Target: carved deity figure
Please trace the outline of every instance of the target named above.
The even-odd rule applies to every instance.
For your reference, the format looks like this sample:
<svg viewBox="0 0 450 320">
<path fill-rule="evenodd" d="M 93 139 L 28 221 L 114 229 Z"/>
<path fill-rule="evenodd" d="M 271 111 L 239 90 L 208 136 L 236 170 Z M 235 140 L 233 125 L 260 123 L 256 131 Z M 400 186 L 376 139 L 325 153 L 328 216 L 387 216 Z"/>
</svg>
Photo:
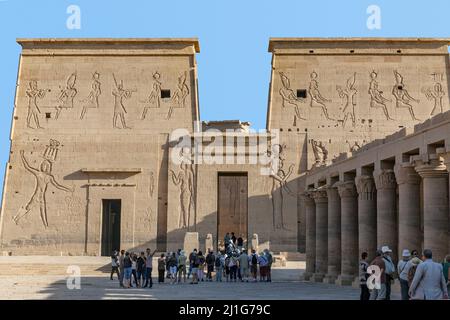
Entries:
<svg viewBox="0 0 450 320">
<path fill-rule="evenodd" d="M 383 91 L 379 90 L 379 87 L 377 79 L 378 75 L 374 70 L 370 75 L 371 80 L 369 85 L 370 105 L 371 108 L 380 108 L 382 109 L 387 120 L 394 120 L 394 119 L 390 117 L 386 104 L 386 103 L 392 101 L 382 96 L 383 95 Z"/>
<path fill-rule="evenodd" d="M 356 122 L 355 113 L 356 99 L 357 89 L 355 88 L 356 78 L 356 73 L 351 77 L 347 80 L 346 87 L 343 89 L 339 86 L 336 87 L 338 93 L 342 100 L 342 103 L 344 107 L 342 111 L 344 115 L 343 124 L 344 128 L 349 117 L 352 122 L 353 127 L 355 127 L 355 120 Z"/>
<path fill-rule="evenodd" d="M 305 103 L 305 99 L 299 98 L 297 97 L 295 93 L 290 87 L 290 81 L 288 77 L 282 72 L 279 72 L 280 76 L 282 85 L 282 87 L 279 91 L 280 94 L 282 98 L 282 107 L 284 108 L 289 105 L 294 106 L 296 116 L 300 119 L 305 120 L 307 119 L 301 114 L 298 104 L 301 103 Z"/>
<path fill-rule="evenodd" d="M 145 104 L 146 104 L 144 108 L 141 116 L 141 120 L 144 120 L 148 111 L 149 108 L 160 108 L 161 100 L 161 88 L 162 84 L 160 80 L 161 75 L 157 72 L 156 71 L 153 75 L 153 79 L 154 79 L 152 87 L 152 91 L 151 91 L 149 96 L 145 102 Z"/>
<path fill-rule="evenodd" d="M 190 160 L 186 156 L 181 159 L 180 170 L 177 175 L 173 170 L 169 170 L 171 174 L 173 183 L 177 186 L 179 186 L 180 194 L 180 209 L 178 223 L 178 228 L 188 228 L 191 220 L 190 214 L 193 209 L 194 203 L 194 174 L 192 164 Z M 187 152 L 184 148 L 181 153 Z"/>
<path fill-rule="evenodd" d="M 149 193 L 150 197 L 154 197 L 153 196 L 155 185 L 154 172 L 152 172 L 154 171 L 150 172 L 150 180 Z"/>
<path fill-rule="evenodd" d="M 327 150 L 321 141 L 319 142 L 315 140 L 311 140 L 311 143 L 313 151 L 315 158 L 315 163 L 312 167 L 318 167 L 326 164 L 326 161 L 328 157 L 328 152 Z"/>
<path fill-rule="evenodd" d="M 353 145 L 349 145 L 351 144 L 348 142 L 347 142 L 349 146 L 350 152 L 354 152 L 358 151 L 361 147 L 358 142 L 359 141 L 355 141 Z"/>
<path fill-rule="evenodd" d="M 419 101 L 412 97 L 408 92 L 403 82 L 403 78 L 395 69 L 394 71 L 394 75 L 396 80 L 396 84 L 393 86 L 392 93 L 394 96 L 396 100 L 396 107 L 399 108 L 407 108 L 410 114 L 412 119 L 415 120 L 419 121 L 419 119 L 415 116 L 414 112 L 413 107 L 410 102 L 414 102 L 418 103 Z"/>
<path fill-rule="evenodd" d="M 28 128 L 34 128 L 31 126 L 31 122 L 34 121 L 35 127 L 38 129 L 44 129 L 40 126 L 39 119 L 39 115 L 41 112 L 38 106 L 37 99 L 42 99 L 46 96 L 46 92 L 50 92 L 50 90 L 44 90 L 38 88 L 38 84 L 36 80 L 29 81 L 29 87 L 26 91 L 29 101 L 28 107 L 27 124 Z"/>
<path fill-rule="evenodd" d="M 184 108 L 186 99 L 189 94 L 189 88 L 186 83 L 187 77 L 187 72 L 184 72 L 178 79 L 177 89 L 176 90 L 171 100 L 171 105 L 169 109 L 169 111 L 167 115 L 167 120 L 171 119 L 173 112 L 174 107 L 180 108 Z"/>
<path fill-rule="evenodd" d="M 282 159 L 283 148 L 280 144 L 275 144 L 272 149 L 275 157 L 278 157 L 279 161 L 278 165 L 274 166 L 271 166 L 271 170 L 272 184 L 271 193 L 273 213 L 273 225 L 274 229 L 282 229 L 287 230 L 284 220 L 284 211 L 283 213 L 284 197 L 285 193 L 294 197 L 294 193 L 290 189 L 287 182 L 292 173 L 294 168 L 294 164 L 291 164 L 287 172 L 283 169 L 284 163 Z"/>
<path fill-rule="evenodd" d="M 443 113 L 443 99 L 445 95 L 445 93 L 442 85 L 440 82 L 436 82 L 433 86 L 434 87 L 426 88 L 423 91 L 428 100 L 434 100 L 434 106 L 432 110 L 430 115 L 433 116 L 439 113 Z"/>
<path fill-rule="evenodd" d="M 123 103 L 123 99 L 129 99 L 132 97 L 132 93 L 137 91 L 134 89 L 124 89 L 123 81 L 122 79 L 119 83 L 116 79 L 114 75 L 113 75 L 115 83 L 115 89 L 111 92 L 114 97 L 114 108 L 113 123 L 113 127 L 119 129 L 132 129 L 126 125 L 125 115 L 127 112 Z M 121 126 L 118 125 L 117 122 L 119 119 Z"/>
<path fill-rule="evenodd" d="M 87 98 L 81 101 L 83 103 L 83 107 L 82 112 L 80 116 L 80 119 L 84 119 L 88 109 L 91 108 L 99 108 L 99 96 L 100 96 L 102 92 L 101 90 L 100 75 L 97 71 L 93 75 L 93 81 L 91 86 L 91 90 Z"/>
<path fill-rule="evenodd" d="M 27 215 L 32 210 L 37 207 L 39 208 L 41 220 L 45 228 L 48 227 L 47 211 L 46 204 L 46 194 L 49 184 L 51 184 L 58 189 L 67 192 L 71 192 L 75 191 L 58 183 L 52 173 L 52 164 L 56 159 L 59 143 L 55 140 L 51 140 L 51 142 L 44 153 L 44 159 L 41 163 L 38 168 L 31 167 L 25 157 L 22 149 L 20 153 L 22 161 L 25 168 L 28 171 L 35 177 L 36 184 L 34 192 L 30 200 L 25 207 L 25 211 L 21 210 L 13 219 L 16 224 L 18 224 L 20 219 Z"/>
<path fill-rule="evenodd" d="M 324 104 L 332 101 L 323 97 L 320 92 L 319 87 L 318 80 L 317 82 L 318 75 L 317 73 L 313 71 L 310 76 L 311 80 L 310 82 L 309 91 L 308 92 L 311 98 L 310 105 L 310 107 L 315 108 L 321 108 L 324 115 L 327 120 L 335 120 L 329 117 L 327 106 Z"/>
<path fill-rule="evenodd" d="M 74 99 L 77 94 L 77 90 L 75 87 L 76 83 L 77 75 L 78 74 L 74 73 L 69 76 L 69 77 L 67 81 L 66 86 L 63 90 L 62 88 L 58 99 L 58 104 L 56 108 L 56 114 L 55 119 L 58 119 L 61 112 L 63 108 L 66 109 L 73 109 L 74 105 Z"/>
</svg>

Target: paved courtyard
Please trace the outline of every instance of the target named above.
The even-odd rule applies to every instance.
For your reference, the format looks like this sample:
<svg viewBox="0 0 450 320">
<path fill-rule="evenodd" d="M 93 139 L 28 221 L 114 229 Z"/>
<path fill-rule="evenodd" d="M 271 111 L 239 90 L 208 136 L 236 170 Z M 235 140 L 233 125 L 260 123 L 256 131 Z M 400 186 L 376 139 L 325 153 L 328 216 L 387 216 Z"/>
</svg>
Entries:
<svg viewBox="0 0 450 320">
<path fill-rule="evenodd" d="M 34 276 L 30 275 L 22 276 L 0 276 L 0 299 L 55 299 L 70 300 L 87 299 L 92 300 L 115 299 L 144 299 L 177 300 L 185 299 L 194 300 L 220 299 L 229 300 L 259 300 L 282 299 L 291 300 L 296 299 L 333 300 L 357 300 L 359 296 L 359 290 L 351 287 L 344 287 L 319 283 L 300 282 L 299 277 L 304 269 L 304 262 L 288 262 L 287 266 L 274 269 L 273 274 L 274 283 L 229 283 L 203 282 L 197 285 L 185 284 L 155 284 L 152 289 L 120 289 L 117 280 L 110 281 L 108 274 L 81 277 L 81 289 L 71 290 L 67 288 L 67 276 L 47 275 Z M 398 299 L 399 295 L 395 292 L 392 299 Z"/>
</svg>

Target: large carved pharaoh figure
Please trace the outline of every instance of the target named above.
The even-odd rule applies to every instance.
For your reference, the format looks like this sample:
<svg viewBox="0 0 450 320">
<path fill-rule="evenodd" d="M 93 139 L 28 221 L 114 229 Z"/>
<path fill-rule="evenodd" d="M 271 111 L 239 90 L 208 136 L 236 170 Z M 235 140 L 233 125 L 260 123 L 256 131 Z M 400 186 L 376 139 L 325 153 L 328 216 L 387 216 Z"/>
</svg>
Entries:
<svg viewBox="0 0 450 320">
<path fill-rule="evenodd" d="M 189 148 L 182 148 L 180 155 L 180 169 L 177 174 L 172 170 L 170 170 L 171 175 L 173 183 L 179 188 L 180 192 L 180 206 L 178 224 L 178 228 L 190 228 L 192 220 L 191 213 L 194 209 L 194 172 L 192 163 L 190 155 L 191 152 Z"/>
<path fill-rule="evenodd" d="M 285 225 L 283 207 L 284 203 L 284 199 L 285 193 L 289 195 L 294 196 L 294 194 L 290 189 L 287 182 L 292 173 L 294 168 L 294 164 L 291 164 L 287 173 L 284 169 L 283 148 L 281 145 L 277 144 L 272 147 L 271 157 L 272 156 L 271 170 L 272 184 L 271 193 L 273 212 L 273 225 L 274 229 L 287 229 Z"/>
</svg>

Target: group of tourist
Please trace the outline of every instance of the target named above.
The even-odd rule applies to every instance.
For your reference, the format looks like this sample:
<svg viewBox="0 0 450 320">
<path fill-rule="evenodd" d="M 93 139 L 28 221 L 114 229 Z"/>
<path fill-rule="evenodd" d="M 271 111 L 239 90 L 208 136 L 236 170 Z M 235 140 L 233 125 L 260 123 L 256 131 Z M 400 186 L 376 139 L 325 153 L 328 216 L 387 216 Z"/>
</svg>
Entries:
<svg viewBox="0 0 450 320">
<path fill-rule="evenodd" d="M 234 233 L 227 233 L 224 238 L 224 249 L 216 253 L 210 248 L 205 256 L 202 251 L 195 249 L 187 255 L 185 251 L 180 249 L 175 252 L 162 253 L 157 261 L 158 275 L 158 283 L 163 283 L 167 278 L 170 284 L 185 282 L 192 277 L 190 284 L 197 284 L 204 281 L 231 282 L 257 282 L 259 277 L 259 282 L 271 282 L 271 270 L 273 262 L 273 256 L 267 248 L 258 254 L 253 248 L 250 254 L 243 246 L 243 239 L 235 237 Z M 153 287 L 152 276 L 154 251 L 148 249 L 139 255 L 121 250 L 120 254 L 116 249 L 112 254 L 111 259 L 112 271 L 109 279 L 113 280 L 113 275 L 117 274 L 121 288 L 130 288 L 134 285 L 138 288 Z"/>
<path fill-rule="evenodd" d="M 402 257 L 396 267 L 391 256 L 392 250 L 387 246 L 383 246 L 380 250 L 376 250 L 375 259 L 369 264 L 367 260 L 368 256 L 367 252 L 362 252 L 359 268 L 359 274 L 361 291 L 360 300 L 390 300 L 391 296 L 391 287 L 395 279 L 399 280 L 402 300 L 429 300 L 448 299 L 448 293 L 450 289 L 449 274 L 450 276 L 450 255 L 447 255 L 442 263 L 437 263 L 432 260 L 432 251 L 428 249 L 424 250 L 420 258 L 417 250 L 410 251 L 406 248 L 402 253 Z M 369 290 L 367 282 L 372 283 L 374 288 Z M 370 280 L 371 273 L 376 279 Z M 379 274 L 375 274 L 375 270 L 379 270 Z M 378 278 L 380 283 L 375 283 Z M 372 266 L 377 266 L 377 268 L 371 267 Z"/>
</svg>

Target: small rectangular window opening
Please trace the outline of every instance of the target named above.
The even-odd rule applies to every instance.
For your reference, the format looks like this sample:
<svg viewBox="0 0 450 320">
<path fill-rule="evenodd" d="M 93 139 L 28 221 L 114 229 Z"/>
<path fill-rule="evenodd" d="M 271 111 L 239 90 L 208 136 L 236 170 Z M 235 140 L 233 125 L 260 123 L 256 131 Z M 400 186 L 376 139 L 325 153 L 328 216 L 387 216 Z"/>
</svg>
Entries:
<svg viewBox="0 0 450 320">
<path fill-rule="evenodd" d="M 305 89 L 298 89 L 297 92 L 297 98 L 307 98 L 307 90 Z"/>
<path fill-rule="evenodd" d="M 169 98 L 171 97 L 171 93 L 170 90 L 166 89 L 162 89 L 164 90 L 161 90 L 161 98 Z"/>
</svg>

